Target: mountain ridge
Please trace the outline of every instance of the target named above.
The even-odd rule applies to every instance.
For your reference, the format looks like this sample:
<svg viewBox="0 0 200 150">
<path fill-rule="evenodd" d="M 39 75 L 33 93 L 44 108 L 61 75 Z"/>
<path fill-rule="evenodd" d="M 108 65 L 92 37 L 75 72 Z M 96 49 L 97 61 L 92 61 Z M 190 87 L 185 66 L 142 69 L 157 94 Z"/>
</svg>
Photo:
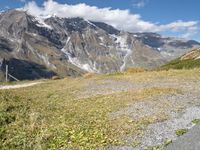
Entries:
<svg viewBox="0 0 200 150">
<path fill-rule="evenodd" d="M 87 72 L 100 73 L 109 73 L 119 71 L 123 71 L 131 67 L 141 67 L 151 69 L 159 66 L 195 48 L 200 46 L 198 42 L 191 40 L 186 41 L 175 38 L 163 37 L 156 33 L 132 33 L 121 31 L 107 24 L 100 22 L 92 22 L 79 17 L 73 18 L 60 18 L 55 16 L 51 16 L 43 18 L 37 18 L 23 11 L 15 10 L 11 10 L 0 14 L 0 52 L 1 50 L 0 58 L 12 61 L 16 59 L 20 61 L 13 61 L 23 63 L 22 67 L 29 69 L 30 65 L 34 73 L 34 65 L 33 64 L 41 66 L 41 70 L 46 70 L 46 72 L 53 72 L 54 75 L 63 76 L 77 76 Z M 20 79 L 26 79 L 28 77 L 19 76 L 17 72 L 23 70 L 21 74 L 27 74 L 26 70 L 15 66 L 22 66 L 11 63 L 11 68 L 14 68 L 13 73 L 15 75 Z M 37 74 L 38 78 L 47 77 L 39 72 Z M 28 79 L 35 79 L 35 74 L 33 73 Z M 5 65 L 1 65 L 3 71 Z"/>
</svg>

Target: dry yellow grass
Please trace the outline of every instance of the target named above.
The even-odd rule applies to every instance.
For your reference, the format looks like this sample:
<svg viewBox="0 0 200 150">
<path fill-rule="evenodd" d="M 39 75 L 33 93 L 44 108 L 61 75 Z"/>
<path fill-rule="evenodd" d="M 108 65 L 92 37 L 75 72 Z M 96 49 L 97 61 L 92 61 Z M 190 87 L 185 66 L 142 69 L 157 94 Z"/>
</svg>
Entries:
<svg viewBox="0 0 200 150">
<path fill-rule="evenodd" d="M 88 79 L 89 79 L 97 75 L 98 74 L 92 73 L 87 73 L 83 75 L 83 78 Z"/>
<path fill-rule="evenodd" d="M 143 68 L 128 68 L 125 73 L 139 73 L 147 71 Z"/>
<path fill-rule="evenodd" d="M 184 79 L 193 80 L 199 78 L 200 73 L 199 70 L 183 70 L 181 71 L 172 70 L 168 71 L 160 71 L 142 72 L 135 74 L 102 75 L 100 75 L 90 78 L 74 78 L 76 79 L 67 78 L 59 80 L 48 80 L 41 84 L 26 88 L 0 91 L 0 126 L 0 149 L 72 149 L 102 149 L 109 145 L 114 145 L 123 144 L 122 137 L 128 134 L 141 134 L 143 127 L 151 123 L 166 119 L 166 115 L 159 112 L 148 117 L 145 117 L 138 120 L 133 120 L 127 116 L 123 116 L 113 120 L 108 118 L 108 114 L 111 112 L 115 112 L 123 108 L 147 98 L 158 95 L 176 93 L 177 89 L 165 88 L 150 88 L 138 90 L 133 90 L 118 92 L 106 95 L 99 95 L 81 99 L 77 97 L 81 89 L 86 88 L 87 83 L 92 80 L 101 84 L 101 81 L 105 79 L 126 80 L 133 82 L 145 82 L 148 80 L 154 80 L 157 78 L 168 78 L 180 80 Z"/>
<path fill-rule="evenodd" d="M 172 80 L 176 79 L 180 81 L 181 80 L 185 81 L 186 80 L 199 80 L 200 78 L 200 69 L 197 68 L 188 70 L 187 69 L 177 70 L 172 69 L 168 70 L 153 71 L 139 72 L 135 74 L 133 73 L 134 74 L 123 73 L 110 76 L 108 77 L 120 80 L 126 80 L 134 82 L 145 82 L 157 80 L 159 78 L 168 79 L 172 79 Z"/>
</svg>

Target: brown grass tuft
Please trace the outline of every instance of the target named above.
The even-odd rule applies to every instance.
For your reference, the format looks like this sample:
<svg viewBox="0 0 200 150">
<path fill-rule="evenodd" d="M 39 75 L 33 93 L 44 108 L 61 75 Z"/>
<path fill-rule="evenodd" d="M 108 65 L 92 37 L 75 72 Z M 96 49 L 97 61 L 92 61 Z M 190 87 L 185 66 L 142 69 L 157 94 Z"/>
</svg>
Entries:
<svg viewBox="0 0 200 150">
<path fill-rule="evenodd" d="M 126 71 L 126 73 L 139 73 L 147 71 L 143 68 L 128 68 Z"/>
<path fill-rule="evenodd" d="M 83 78 L 88 79 L 93 77 L 97 74 L 93 73 L 87 73 L 83 75 Z"/>
<path fill-rule="evenodd" d="M 58 76 L 54 76 L 53 75 L 52 80 L 57 80 L 62 79 Z"/>
</svg>

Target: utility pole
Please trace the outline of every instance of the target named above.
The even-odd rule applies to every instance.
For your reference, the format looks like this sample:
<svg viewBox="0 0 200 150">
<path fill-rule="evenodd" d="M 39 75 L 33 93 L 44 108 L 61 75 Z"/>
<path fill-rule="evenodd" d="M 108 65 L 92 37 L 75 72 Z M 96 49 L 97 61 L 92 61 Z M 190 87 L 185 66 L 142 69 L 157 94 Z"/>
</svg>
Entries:
<svg viewBox="0 0 200 150">
<path fill-rule="evenodd" d="M 6 82 L 8 82 L 8 65 L 6 65 Z"/>
</svg>

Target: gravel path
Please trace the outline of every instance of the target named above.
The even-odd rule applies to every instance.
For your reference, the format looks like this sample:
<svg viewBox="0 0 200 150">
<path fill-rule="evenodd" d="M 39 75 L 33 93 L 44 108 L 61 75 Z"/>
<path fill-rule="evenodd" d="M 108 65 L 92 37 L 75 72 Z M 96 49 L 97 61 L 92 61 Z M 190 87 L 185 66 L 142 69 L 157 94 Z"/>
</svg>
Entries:
<svg viewBox="0 0 200 150">
<path fill-rule="evenodd" d="M 105 95 L 113 93 L 134 90 L 138 90 L 146 88 L 170 88 L 177 89 L 181 91 L 180 93 L 172 94 L 167 94 L 151 97 L 138 102 L 131 105 L 116 112 L 112 112 L 107 116 L 111 119 L 115 119 L 122 116 L 128 116 L 135 120 L 145 117 L 151 116 L 157 113 L 164 114 L 170 118 L 165 121 L 152 124 L 144 128 L 144 132 L 143 135 L 134 136 L 128 136 L 124 138 L 128 143 L 124 146 L 110 147 L 109 150 L 141 150 L 147 147 L 152 147 L 157 145 L 162 144 L 168 139 L 175 140 L 178 138 L 175 133 L 176 130 L 184 128 L 191 129 L 195 124 L 191 123 L 193 119 L 200 119 L 200 81 L 186 80 L 167 78 L 158 78 L 154 80 L 149 80 L 145 82 L 130 82 L 126 80 L 105 79 L 98 81 L 92 81 L 88 82 L 85 88 L 79 94 L 80 97 L 88 97 L 101 95 Z M 141 143 L 135 148 L 130 146 L 133 141 L 138 141 Z"/>
<path fill-rule="evenodd" d="M 134 149 L 135 150 L 143 149 L 144 148 L 150 146 L 155 146 L 161 144 L 168 139 L 172 140 L 173 141 L 177 139 L 177 135 L 175 133 L 176 130 L 181 129 L 191 129 L 195 124 L 192 123 L 192 120 L 199 118 L 200 112 L 200 107 L 198 106 L 192 106 L 194 107 L 187 108 L 184 113 L 178 114 L 180 113 L 172 113 L 171 119 L 170 119 L 166 121 L 153 124 L 152 124 L 148 126 L 144 135 L 141 140 L 141 142 L 142 142 L 140 146 Z"/>
<path fill-rule="evenodd" d="M 92 80 L 87 82 L 85 88 L 83 88 L 81 92 L 77 93 L 80 98 L 96 96 L 101 95 L 113 94 L 112 93 L 128 91 L 133 90 L 140 90 L 146 88 L 152 88 L 156 87 L 161 88 L 171 88 L 184 90 L 189 91 L 189 90 L 192 91 L 197 89 L 200 88 L 200 81 L 183 81 L 172 79 L 168 79 L 162 78 L 148 81 L 144 82 L 136 82 L 136 83 L 125 80 L 119 80 L 111 79 L 107 78 L 109 79 L 105 79 L 97 81 Z"/>
<path fill-rule="evenodd" d="M 195 126 L 190 130 L 189 131 L 189 132 L 182 136 L 183 137 L 177 138 L 179 139 L 175 141 L 166 148 L 166 150 L 199 150 L 200 148 L 200 126 L 199 124 Z"/>
<path fill-rule="evenodd" d="M 0 86 L 0 90 L 10 89 L 14 89 L 28 87 L 33 86 L 39 84 L 41 84 L 41 82 L 35 82 L 33 83 L 27 83 L 15 85 L 10 85 Z"/>
<path fill-rule="evenodd" d="M 106 95 L 118 92 L 126 91 L 130 91 L 128 90 L 139 88 L 137 84 L 134 84 L 124 80 L 120 81 L 111 79 L 103 79 L 105 80 L 95 81 L 88 81 L 87 85 L 86 86 L 82 91 L 78 93 L 78 97 L 81 98 L 86 98 L 94 96 L 102 95 Z"/>
</svg>

